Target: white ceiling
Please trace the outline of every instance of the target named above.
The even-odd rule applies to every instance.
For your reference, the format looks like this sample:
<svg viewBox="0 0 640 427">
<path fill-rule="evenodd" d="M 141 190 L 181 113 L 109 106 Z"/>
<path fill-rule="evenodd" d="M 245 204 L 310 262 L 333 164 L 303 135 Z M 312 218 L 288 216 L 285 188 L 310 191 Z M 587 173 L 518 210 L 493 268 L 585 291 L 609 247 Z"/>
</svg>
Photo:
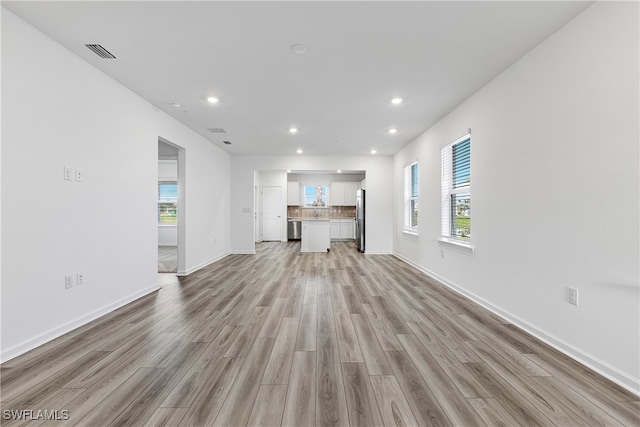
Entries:
<svg viewBox="0 0 640 427">
<path fill-rule="evenodd" d="M 5 1 L 1 4 L 119 82 L 231 154 L 291 154 L 301 147 L 305 154 L 366 155 L 374 148 L 382 155 L 393 154 L 591 4 L 583 1 L 438 2 L 422 1 L 289 2 L 147 1 L 133 2 L 121 1 L 105 2 L 83 1 L 55 2 Z M 99 59 L 83 43 L 99 43 L 115 55 L 117 60 Z M 307 45 L 306 54 L 295 54 L 290 49 L 295 44 Z M 229 133 L 218 136 L 206 130 L 213 127 L 225 128 Z M 405 99 L 400 105 L 392 105 L 389 100 L 396 95 Z M 221 102 L 210 105 L 205 97 L 215 95 Z M 286 130 L 293 125 L 300 130 L 295 136 Z M 183 104 L 179 110 L 169 106 L 172 101 Z M 387 132 L 392 126 L 399 130 L 394 136 Z M 233 142 L 230 146 L 222 144 L 223 139 Z"/>
</svg>

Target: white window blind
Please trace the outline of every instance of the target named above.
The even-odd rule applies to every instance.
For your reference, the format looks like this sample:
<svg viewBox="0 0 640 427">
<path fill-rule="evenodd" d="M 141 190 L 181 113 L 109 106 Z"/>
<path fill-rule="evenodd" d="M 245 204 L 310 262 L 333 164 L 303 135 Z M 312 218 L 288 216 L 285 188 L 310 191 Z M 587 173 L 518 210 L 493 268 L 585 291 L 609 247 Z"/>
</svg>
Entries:
<svg viewBox="0 0 640 427">
<path fill-rule="evenodd" d="M 404 230 L 411 232 L 417 232 L 418 218 L 418 163 L 414 162 L 413 164 L 405 167 L 405 176 L 404 185 L 405 189 L 404 212 Z"/>
<path fill-rule="evenodd" d="M 441 187 L 441 233 L 444 237 L 470 246 L 471 235 L 471 136 L 468 134 L 441 148 L 441 157 L 442 178 Z"/>
</svg>

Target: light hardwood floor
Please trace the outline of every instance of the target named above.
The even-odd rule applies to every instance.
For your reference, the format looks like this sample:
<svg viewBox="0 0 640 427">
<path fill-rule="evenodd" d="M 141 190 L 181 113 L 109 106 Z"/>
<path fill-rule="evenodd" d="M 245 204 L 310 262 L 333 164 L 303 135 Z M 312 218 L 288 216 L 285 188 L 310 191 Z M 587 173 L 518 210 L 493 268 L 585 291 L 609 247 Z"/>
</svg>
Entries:
<svg viewBox="0 0 640 427">
<path fill-rule="evenodd" d="M 177 247 L 173 246 L 158 246 L 158 273 L 175 273 L 177 270 Z"/>
<path fill-rule="evenodd" d="M 2 425 L 171 426 L 242 425 L 297 426 L 415 425 L 462 426 L 640 425 L 640 399 L 432 280 L 393 256 L 365 256 L 357 252 L 352 242 L 336 242 L 329 253 L 299 253 L 299 243 L 260 243 L 257 255 L 232 255 L 184 279 L 161 274 L 162 289 L 0 366 L 3 417 L 7 410 L 68 410 L 69 420 L 30 423 L 2 420 Z"/>
</svg>

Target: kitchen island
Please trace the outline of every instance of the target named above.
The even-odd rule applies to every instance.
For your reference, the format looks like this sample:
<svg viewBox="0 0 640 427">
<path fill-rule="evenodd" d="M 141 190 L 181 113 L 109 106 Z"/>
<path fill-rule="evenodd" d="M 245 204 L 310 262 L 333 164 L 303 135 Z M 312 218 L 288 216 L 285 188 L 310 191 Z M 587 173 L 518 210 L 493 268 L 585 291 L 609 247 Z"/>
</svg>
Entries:
<svg viewBox="0 0 640 427">
<path fill-rule="evenodd" d="M 302 218 L 301 252 L 328 252 L 330 248 L 330 223 L 329 218 Z"/>
</svg>

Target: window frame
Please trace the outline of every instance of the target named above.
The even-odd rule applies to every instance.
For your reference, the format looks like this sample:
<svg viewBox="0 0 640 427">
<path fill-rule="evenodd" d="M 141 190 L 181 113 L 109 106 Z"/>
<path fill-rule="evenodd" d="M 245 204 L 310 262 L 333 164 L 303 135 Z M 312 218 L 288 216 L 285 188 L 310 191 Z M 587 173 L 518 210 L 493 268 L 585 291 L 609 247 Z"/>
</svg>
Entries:
<svg viewBox="0 0 640 427">
<path fill-rule="evenodd" d="M 469 201 L 468 206 L 470 213 L 472 209 L 472 188 L 471 177 L 472 173 L 471 156 L 472 142 L 471 131 L 449 143 L 441 147 L 441 223 L 440 242 L 453 245 L 471 250 L 475 250 L 472 243 L 471 223 L 469 226 L 470 236 L 467 240 L 459 237 L 452 232 L 453 217 L 454 213 L 452 206 L 452 200 L 456 195 L 463 194 L 468 194 Z M 456 186 L 454 181 L 453 152 L 456 145 L 467 142 L 465 141 L 469 141 L 469 176 L 468 181 L 464 184 Z M 469 217 L 471 222 L 471 214 Z"/>
<path fill-rule="evenodd" d="M 178 186 L 177 180 L 159 180 L 157 186 L 158 191 L 157 194 L 157 226 L 178 226 L 178 220 L 177 216 L 178 210 L 178 197 L 177 193 L 175 199 L 171 198 L 163 199 L 160 196 L 160 186 L 169 184 Z M 161 209 L 161 203 L 175 203 L 176 210 L 175 223 L 162 223 L 160 215 Z"/>
<path fill-rule="evenodd" d="M 419 222 L 418 218 L 419 212 L 418 204 L 419 200 L 419 165 L 418 161 L 415 161 L 404 167 L 404 192 L 403 215 L 403 232 L 410 234 L 417 235 Z M 415 193 L 413 186 L 413 169 L 415 166 Z M 415 225 L 413 219 L 413 218 L 415 218 Z"/>
</svg>

